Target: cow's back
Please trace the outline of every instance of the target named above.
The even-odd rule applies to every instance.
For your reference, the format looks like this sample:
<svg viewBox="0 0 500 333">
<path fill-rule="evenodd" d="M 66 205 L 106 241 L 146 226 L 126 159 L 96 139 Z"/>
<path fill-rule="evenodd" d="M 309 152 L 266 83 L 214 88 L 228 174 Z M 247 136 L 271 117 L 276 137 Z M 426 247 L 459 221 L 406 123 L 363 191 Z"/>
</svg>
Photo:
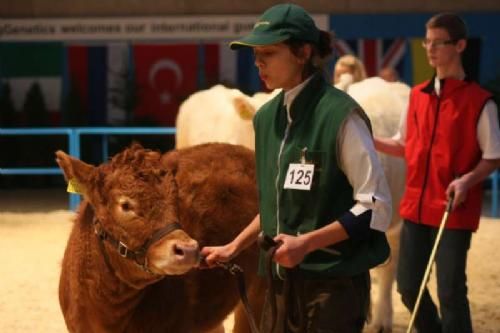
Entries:
<svg viewBox="0 0 500 333">
<path fill-rule="evenodd" d="M 242 146 L 212 143 L 176 150 L 166 157 L 167 162 L 176 164 L 176 178 L 179 200 L 179 218 L 182 226 L 202 247 L 226 244 L 248 225 L 258 212 L 254 152 Z M 189 316 L 196 322 L 207 322 L 210 326 L 217 323 L 219 317 L 231 312 L 240 299 L 235 276 L 220 268 L 194 271 L 183 277 L 184 283 L 179 286 L 189 298 Z M 251 302 L 257 315 L 262 301 L 262 280 L 257 276 L 258 250 L 256 244 L 236 257 L 234 261 L 244 269 L 249 294 L 254 296 Z M 247 321 L 243 317 L 237 320 Z M 237 332 L 247 332 L 245 329 Z"/>
<path fill-rule="evenodd" d="M 234 109 L 233 100 L 236 98 L 243 98 L 245 95 L 237 89 L 231 89 L 221 85 L 216 85 L 209 89 L 196 92 L 180 105 L 176 121 L 176 148 L 183 148 L 208 142 L 224 142 L 234 144 L 242 144 L 246 145 L 248 140 L 246 133 L 253 133 L 251 121 L 243 120 Z"/>
<path fill-rule="evenodd" d="M 376 282 L 378 291 L 373 299 L 374 303 L 372 307 L 373 312 L 371 325 L 366 332 L 389 332 L 392 328 L 392 286 L 395 276 L 399 252 L 399 236 L 402 223 L 398 207 L 404 191 L 405 184 L 406 168 L 404 159 L 384 154 L 378 153 L 379 158 L 384 171 L 391 194 L 393 206 L 390 228 L 386 233 L 391 249 L 391 258 L 387 263 L 371 270 L 372 279 Z M 410 89 L 406 84 L 399 82 L 388 82 L 378 77 L 373 77 L 350 85 L 346 90 L 362 107 L 370 119 L 374 135 L 381 137 L 392 137 L 398 132 L 400 124 L 400 117 L 408 105 Z"/>
</svg>

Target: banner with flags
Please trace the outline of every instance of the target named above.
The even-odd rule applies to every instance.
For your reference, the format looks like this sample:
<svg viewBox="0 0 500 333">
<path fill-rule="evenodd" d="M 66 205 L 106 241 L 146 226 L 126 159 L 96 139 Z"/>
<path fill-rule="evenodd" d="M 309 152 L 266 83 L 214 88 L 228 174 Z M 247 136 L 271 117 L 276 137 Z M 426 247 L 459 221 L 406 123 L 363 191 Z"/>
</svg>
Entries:
<svg viewBox="0 0 500 333">
<path fill-rule="evenodd" d="M 63 62 L 64 55 L 62 43 L 53 42 L 47 43 L 33 43 L 9 42 L 7 43 L 0 43 L 0 78 L 2 82 L 10 85 L 14 108 L 18 111 L 22 109 L 24 104 L 27 93 L 34 83 L 38 83 L 40 85 L 46 107 L 50 112 L 59 111 L 61 102 Z"/>
<path fill-rule="evenodd" d="M 133 52 L 135 72 L 135 80 L 138 96 L 138 104 L 136 108 L 136 116 L 145 121 L 151 121 L 166 126 L 174 126 L 178 108 L 184 99 L 196 91 L 218 82 L 219 58 L 218 44 L 135 44 L 133 48 Z"/>
<path fill-rule="evenodd" d="M 11 42 L 0 43 L 0 80 L 10 84 L 13 103 L 17 111 L 22 109 L 28 90 L 35 81 L 40 84 L 47 108 L 51 113 L 52 125 L 58 125 L 59 113 L 55 112 L 66 108 L 68 96 L 72 98 L 72 109 L 76 104 L 85 118 L 81 124 L 94 126 L 136 124 L 174 126 L 179 105 L 193 93 L 219 83 L 238 88 L 248 94 L 265 90 L 254 64 L 253 52 L 250 48 L 234 52 L 229 49 L 226 40 L 194 43 L 135 43 L 125 42 L 93 43 L 75 43 L 35 42 L 31 43 Z M 337 55 L 354 54 L 362 60 L 369 76 L 377 75 L 379 70 L 386 66 L 395 68 L 403 81 L 411 85 L 419 83 L 431 77 L 434 71 L 428 64 L 425 52 L 421 45 L 422 38 L 366 39 L 336 40 Z M 479 68 L 477 60 L 481 55 L 481 38 L 471 38 L 464 54 L 464 66 L 469 77 L 478 80 Z"/>
<path fill-rule="evenodd" d="M 82 109 L 87 113 L 88 107 L 88 91 L 89 81 L 88 58 L 88 47 L 84 45 L 69 45 L 66 49 L 66 69 L 64 77 L 65 94 L 74 94 L 78 97 L 78 101 Z"/>
<path fill-rule="evenodd" d="M 107 87 L 108 63 L 108 49 L 106 45 L 93 45 L 91 46 L 74 44 L 66 46 L 67 66 L 65 76 L 65 90 L 68 94 L 70 89 L 74 89 L 78 96 L 82 107 L 87 114 L 88 122 L 89 125 L 102 125 L 107 123 L 107 109 L 108 91 Z"/>
<path fill-rule="evenodd" d="M 369 39 L 365 38 L 359 39 L 350 39 L 346 40 L 340 39 L 335 41 L 335 50 L 340 57 L 346 54 L 352 54 L 359 58 L 364 64 L 368 77 L 378 75 L 379 71 L 385 67 L 392 67 L 398 72 L 401 79 L 410 85 L 414 85 L 422 82 L 432 77 L 434 70 L 429 64 L 427 59 L 426 52 L 422 45 L 423 38 Z M 471 79 L 478 80 L 479 76 L 479 64 L 477 60 L 480 58 L 481 40 L 478 38 L 469 38 L 467 47 L 463 55 L 463 64 L 467 74 Z"/>
<path fill-rule="evenodd" d="M 402 72 L 402 60 L 406 52 L 407 44 L 405 39 L 401 38 L 394 39 L 358 39 L 346 40 L 340 39 L 335 41 L 335 48 L 339 56 L 342 56 L 346 54 L 352 54 L 356 56 L 364 63 L 367 75 L 372 76 L 378 75 L 378 72 L 385 67 L 390 67 L 394 68 L 400 72 Z"/>
<path fill-rule="evenodd" d="M 135 100 L 134 71 L 134 67 L 131 48 L 129 44 L 124 42 L 115 42 L 107 45 L 107 120 L 108 124 L 121 125 L 131 122 L 133 119 L 133 109 L 135 106 Z"/>
</svg>

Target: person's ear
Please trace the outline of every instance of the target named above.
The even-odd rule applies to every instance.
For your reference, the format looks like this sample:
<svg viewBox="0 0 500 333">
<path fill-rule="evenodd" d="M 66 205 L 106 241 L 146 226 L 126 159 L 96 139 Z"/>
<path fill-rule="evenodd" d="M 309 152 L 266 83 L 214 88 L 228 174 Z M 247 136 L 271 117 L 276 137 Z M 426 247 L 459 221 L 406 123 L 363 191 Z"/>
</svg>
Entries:
<svg viewBox="0 0 500 333">
<path fill-rule="evenodd" d="M 457 52 L 461 53 L 464 52 L 465 49 L 467 45 L 467 43 L 466 39 L 459 39 L 456 44 L 456 48 Z"/>
<path fill-rule="evenodd" d="M 312 55 L 312 46 L 309 44 L 305 44 L 301 47 L 299 55 L 300 63 L 303 64 L 307 63 L 311 57 Z"/>
</svg>

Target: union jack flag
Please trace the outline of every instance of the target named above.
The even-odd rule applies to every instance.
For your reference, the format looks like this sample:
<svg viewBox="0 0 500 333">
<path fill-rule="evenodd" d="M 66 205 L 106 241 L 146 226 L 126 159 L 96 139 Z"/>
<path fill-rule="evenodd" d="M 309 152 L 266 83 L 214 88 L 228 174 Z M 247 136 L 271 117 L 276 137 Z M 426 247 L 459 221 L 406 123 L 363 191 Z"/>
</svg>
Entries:
<svg viewBox="0 0 500 333">
<path fill-rule="evenodd" d="M 391 67 L 396 69 L 401 74 L 401 65 L 403 57 L 406 51 L 406 40 L 402 38 L 398 38 L 396 39 L 367 39 L 345 40 L 339 39 L 335 41 L 335 47 L 340 57 L 346 54 L 352 54 L 358 57 L 364 64 L 368 76 L 376 76 L 380 70 L 385 67 Z"/>
</svg>

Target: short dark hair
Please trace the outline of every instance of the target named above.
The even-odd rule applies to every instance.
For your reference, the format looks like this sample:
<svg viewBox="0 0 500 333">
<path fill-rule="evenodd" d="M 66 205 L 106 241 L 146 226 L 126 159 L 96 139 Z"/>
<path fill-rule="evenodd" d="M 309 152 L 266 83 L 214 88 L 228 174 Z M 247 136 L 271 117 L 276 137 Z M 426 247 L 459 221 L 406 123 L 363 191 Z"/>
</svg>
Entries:
<svg viewBox="0 0 500 333">
<path fill-rule="evenodd" d="M 289 39 L 282 42 L 289 47 L 291 51 L 295 56 L 299 56 L 299 50 L 306 44 L 310 44 L 312 48 L 312 52 L 311 57 L 304 68 L 305 72 L 303 74 L 304 78 L 308 76 L 317 71 L 325 70 L 325 66 L 333 52 L 332 44 L 332 37 L 331 33 L 321 30 L 320 31 L 319 42 L 315 44 L 301 40 L 293 39 Z"/>
<path fill-rule="evenodd" d="M 442 13 L 435 15 L 428 20 L 426 24 L 426 28 L 429 29 L 438 28 L 446 30 L 452 40 L 457 41 L 461 39 L 467 39 L 467 28 L 465 23 L 461 17 L 454 13 Z"/>
</svg>

